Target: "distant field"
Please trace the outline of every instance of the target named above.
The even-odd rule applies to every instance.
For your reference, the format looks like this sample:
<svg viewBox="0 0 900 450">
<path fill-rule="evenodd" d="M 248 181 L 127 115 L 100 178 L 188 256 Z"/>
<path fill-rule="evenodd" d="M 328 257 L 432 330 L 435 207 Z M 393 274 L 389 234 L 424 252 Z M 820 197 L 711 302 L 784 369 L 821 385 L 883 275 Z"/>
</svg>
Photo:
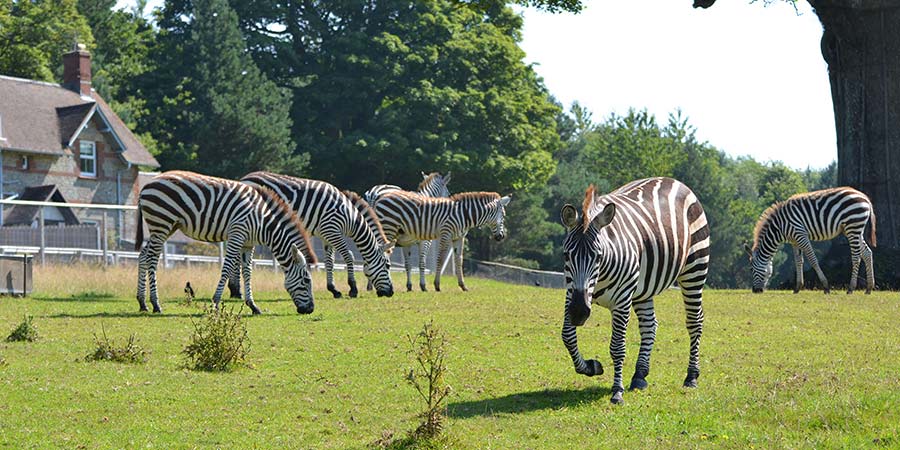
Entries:
<svg viewBox="0 0 900 450">
<path fill-rule="evenodd" d="M 184 282 L 190 280 L 201 298 L 210 298 L 218 274 L 209 268 L 160 272 L 163 315 L 137 314 L 134 270 L 69 266 L 38 270 L 33 299 L 0 298 L 0 340 L 26 315 L 32 315 L 42 339 L 32 343 L 0 343 L 0 428 L 0 446 L 11 448 L 182 448 L 186 447 L 285 448 L 361 448 L 389 435 L 400 437 L 413 428 L 421 404 L 403 378 L 412 365 L 406 338 L 431 319 L 446 331 L 450 343 L 448 380 L 452 387 L 446 445 L 455 448 L 825 448 L 900 447 L 900 294 L 862 295 L 773 292 L 755 296 L 746 291 L 708 291 L 705 297 L 706 324 L 702 342 L 700 388 L 681 389 L 689 350 L 683 310 L 676 290 L 657 298 L 659 329 L 647 392 L 625 394 L 625 405 L 610 406 L 609 313 L 598 309 L 579 334 L 582 353 L 601 360 L 608 373 L 594 379 L 576 375 L 559 337 L 564 292 L 469 279 L 470 293 L 459 292 L 452 278 L 445 281 L 445 293 L 404 293 L 385 299 L 366 292 L 362 298 L 333 300 L 318 279 L 315 314 L 298 316 L 283 290 L 281 276 L 270 269 L 257 269 L 254 288 L 265 315 L 246 319 L 252 341 L 250 367 L 223 374 L 196 373 L 179 368 L 197 306 L 179 306 Z M 102 324 L 109 336 L 120 340 L 132 332 L 151 353 L 146 365 L 82 362 Z M 625 377 L 630 380 L 639 343 L 635 320 L 629 329 Z"/>
</svg>

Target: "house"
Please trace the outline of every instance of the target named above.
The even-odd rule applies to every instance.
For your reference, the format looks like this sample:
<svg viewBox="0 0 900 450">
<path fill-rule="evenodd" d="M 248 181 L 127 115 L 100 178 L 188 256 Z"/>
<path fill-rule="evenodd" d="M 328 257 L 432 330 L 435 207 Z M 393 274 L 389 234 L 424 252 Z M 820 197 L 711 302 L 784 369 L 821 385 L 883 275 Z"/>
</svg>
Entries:
<svg viewBox="0 0 900 450">
<path fill-rule="evenodd" d="M 62 85 L 0 75 L 0 198 L 19 197 L 63 199 L 75 203 L 136 205 L 139 192 L 138 175 L 140 170 L 158 168 L 159 164 L 98 93 L 91 88 L 91 56 L 80 44 L 74 51 L 63 55 L 64 74 Z M 109 212 L 108 218 L 121 238 L 134 236 L 135 213 Z M 73 211 L 79 223 L 99 223 L 104 212 L 98 210 L 61 208 L 60 211 Z M 28 210 L 0 206 L 0 226 L 9 220 L 19 224 Z M 72 220 L 64 217 L 63 222 L 68 223 Z"/>
</svg>

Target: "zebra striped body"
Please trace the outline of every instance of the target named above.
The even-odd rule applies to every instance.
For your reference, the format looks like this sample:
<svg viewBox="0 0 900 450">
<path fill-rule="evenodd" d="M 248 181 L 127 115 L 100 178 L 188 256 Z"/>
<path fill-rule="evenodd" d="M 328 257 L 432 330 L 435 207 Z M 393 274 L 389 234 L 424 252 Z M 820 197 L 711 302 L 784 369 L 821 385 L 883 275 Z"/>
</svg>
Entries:
<svg viewBox="0 0 900 450">
<path fill-rule="evenodd" d="M 258 244 L 267 245 L 285 272 L 285 287 L 290 294 L 299 313 L 308 314 L 314 310 L 311 280 L 306 261 L 315 262 L 305 228 L 284 202 L 271 191 L 228 180 L 182 171 L 170 171 L 157 176 L 142 189 L 139 198 L 138 229 L 135 243 L 136 249 L 140 249 L 143 239 L 142 220 L 146 222 L 149 230 L 148 244 L 140 250 L 137 297 L 141 311 L 146 311 L 145 296 L 145 278 L 149 271 L 151 303 L 155 312 L 160 312 L 156 284 L 156 272 L 159 256 L 167 239 L 177 230 L 194 239 L 207 242 L 227 242 L 221 277 L 213 298 L 217 306 L 229 275 L 244 265 L 245 301 L 255 315 L 261 313 L 253 301 L 250 282 L 251 264 L 244 250 Z"/>
<path fill-rule="evenodd" d="M 762 214 L 754 230 L 754 246 L 748 249 L 753 273 L 753 292 L 758 293 L 763 291 L 772 273 L 772 258 L 783 243 L 790 243 L 793 248 L 796 273 L 795 294 L 803 287 L 803 257 L 807 258 L 827 293 L 831 290 L 818 262 L 810 241 L 830 240 L 844 233 L 850 245 L 852 266 L 848 294 L 856 288 L 860 259 L 865 260 L 867 272 L 866 294 L 870 293 L 875 281 L 872 260 L 872 253 L 863 236 L 865 227 L 871 216 L 870 244 L 876 247 L 876 219 L 871 201 L 865 194 L 849 187 L 841 187 L 794 195 L 787 200 L 773 205 Z"/>
<path fill-rule="evenodd" d="M 389 261 L 385 255 L 383 246 L 385 239 L 382 234 L 376 234 L 380 229 L 374 214 L 362 198 L 351 198 L 332 185 L 323 181 L 304 179 L 264 172 L 254 172 L 240 179 L 243 183 L 270 189 L 290 205 L 310 233 L 323 240 L 328 290 L 338 299 L 342 294 L 334 288 L 333 274 L 335 249 L 339 252 L 347 267 L 350 297 L 357 297 L 358 291 L 354 275 L 353 256 L 344 237 L 350 237 L 356 245 L 364 260 L 364 273 L 373 282 L 379 296 L 393 296 Z"/>
<path fill-rule="evenodd" d="M 421 195 L 434 198 L 441 197 L 449 197 L 450 195 L 447 185 L 452 177 L 450 172 L 443 176 L 437 172 L 426 174 L 422 172 L 423 180 L 420 184 L 416 192 Z M 393 185 L 376 185 L 369 189 L 364 195 L 370 205 L 375 205 L 382 196 L 389 192 L 402 191 L 401 187 Z M 420 290 L 426 291 L 425 271 L 426 265 L 426 257 L 431 245 L 431 241 L 416 241 L 419 249 L 419 262 Z M 406 269 L 407 281 L 407 290 L 412 291 L 411 268 L 411 259 L 412 245 L 404 247 L 404 265 Z M 443 265 L 443 260 L 439 260 L 437 264 L 438 268 Z"/>
<path fill-rule="evenodd" d="M 464 239 L 470 229 L 485 225 L 489 226 L 495 239 L 499 241 L 505 238 L 505 206 L 511 201 L 509 196 L 501 198 L 499 194 L 486 192 L 456 194 L 449 198 L 432 198 L 417 194 L 403 191 L 393 191 L 385 194 L 375 205 L 376 212 L 381 220 L 385 235 L 388 241 L 402 247 L 408 247 L 419 241 L 440 239 L 439 261 L 444 261 L 452 245 L 454 249 L 454 260 L 459 286 L 466 291 L 462 269 L 462 259 Z M 439 265 L 435 275 L 435 290 L 440 290 L 441 269 Z M 410 271 L 410 260 L 406 259 L 406 270 Z"/>
<path fill-rule="evenodd" d="M 695 387 L 699 376 L 699 346 L 703 322 L 702 297 L 709 261 L 709 230 L 702 206 L 688 187 L 672 178 L 652 178 L 634 181 L 606 195 L 595 195 L 593 185 L 588 189 L 580 213 L 571 205 L 565 205 L 561 212 L 563 224 L 567 229 L 564 245 L 565 278 L 567 286 L 562 338 L 578 373 L 590 376 L 601 374 L 604 370 L 598 361 L 582 359 L 577 344 L 576 327 L 584 324 L 590 315 L 592 304 L 598 304 L 610 310 L 612 317 L 612 332 L 610 352 L 614 367 L 612 402 L 622 402 L 622 372 L 625 353 L 625 337 L 631 309 L 635 311 L 639 324 L 641 344 L 631 389 L 644 389 L 647 385 L 646 378 L 650 369 L 650 357 L 657 327 L 653 298 L 676 281 L 680 287 L 687 316 L 687 327 L 690 337 L 690 353 L 685 386 Z"/>
</svg>

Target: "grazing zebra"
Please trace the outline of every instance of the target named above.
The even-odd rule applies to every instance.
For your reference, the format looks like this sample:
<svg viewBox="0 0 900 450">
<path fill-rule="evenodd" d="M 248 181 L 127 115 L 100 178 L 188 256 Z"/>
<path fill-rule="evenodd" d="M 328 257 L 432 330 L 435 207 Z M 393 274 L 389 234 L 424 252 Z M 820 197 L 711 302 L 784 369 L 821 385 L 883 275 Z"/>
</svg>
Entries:
<svg viewBox="0 0 900 450">
<path fill-rule="evenodd" d="M 646 378 L 650 370 L 650 358 L 657 327 L 653 298 L 676 281 L 680 287 L 686 312 L 686 323 L 690 338 L 690 355 L 684 387 L 696 387 L 699 374 L 699 347 L 703 324 L 702 293 L 707 274 L 709 258 L 709 230 L 704 210 L 693 192 L 679 181 L 668 178 L 651 178 L 631 182 L 606 195 L 596 195 L 593 184 L 587 189 L 581 213 L 568 203 L 561 209 L 561 220 L 567 231 L 563 244 L 566 287 L 565 313 L 562 330 L 562 339 L 574 363 L 576 372 L 589 376 L 603 374 L 602 366 L 597 360 L 584 360 L 578 351 L 576 328 L 584 324 L 591 314 L 592 302 L 611 310 L 612 326 L 610 353 L 614 367 L 612 403 L 621 403 L 623 390 L 622 373 L 625 352 L 625 337 L 631 309 L 635 311 L 639 324 L 641 343 L 635 370 L 629 389 L 643 389 L 648 386 Z"/>
<path fill-rule="evenodd" d="M 351 237 L 364 259 L 364 273 L 374 283 L 378 296 L 393 296 L 393 291 L 389 261 L 384 252 L 384 234 L 376 234 L 380 229 L 373 210 L 354 193 L 345 194 L 332 185 L 323 181 L 304 179 L 264 172 L 254 172 L 241 179 L 242 183 L 269 188 L 291 206 L 306 228 L 314 236 L 321 238 L 324 242 L 327 288 L 337 299 L 342 295 L 335 287 L 333 277 L 335 250 L 341 254 L 347 268 L 350 297 L 358 297 L 358 290 L 354 274 L 353 256 L 344 237 Z M 238 283 L 237 274 L 233 274 L 231 285 L 235 291 Z"/>
<path fill-rule="evenodd" d="M 235 273 L 240 265 L 244 265 L 245 301 L 255 315 L 261 312 L 253 301 L 250 281 L 252 246 L 258 243 L 269 247 L 278 263 L 285 269 L 285 288 L 290 294 L 298 313 L 308 314 L 314 311 L 311 279 L 306 262 L 315 263 L 306 229 L 286 203 L 269 189 L 252 187 L 235 181 L 217 178 L 184 171 L 170 171 L 159 175 L 142 188 L 140 192 L 135 249 L 140 251 L 137 297 L 141 311 L 146 311 L 145 296 L 145 278 L 149 271 L 150 299 L 155 313 L 161 312 L 157 294 L 156 273 L 159 256 L 167 239 L 177 230 L 194 239 L 206 242 L 227 242 L 224 262 L 219 283 L 213 297 L 217 306 L 230 273 Z M 143 238 L 142 220 L 147 223 L 149 234 L 147 245 L 141 249 Z"/>
<path fill-rule="evenodd" d="M 389 242 L 407 249 L 418 241 L 440 239 L 438 261 L 444 261 L 452 245 L 454 249 L 454 260 L 459 286 L 463 291 L 467 291 L 463 278 L 462 263 L 464 238 L 470 229 L 486 225 L 490 228 L 495 240 L 500 241 L 506 237 L 505 218 L 505 209 L 512 196 L 501 197 L 495 192 L 473 192 L 456 194 L 448 198 L 432 198 L 414 193 L 402 191 L 393 191 L 385 194 L 375 205 L 375 209 L 382 223 L 385 235 Z M 442 269 L 438 264 L 434 282 L 435 290 L 440 291 L 440 281 Z M 407 273 L 410 269 L 411 260 L 407 257 L 406 264 Z"/>
<path fill-rule="evenodd" d="M 451 197 L 447 185 L 452 177 L 450 172 L 443 176 L 437 172 L 426 174 L 422 171 L 423 181 L 418 185 L 417 193 L 427 197 Z M 425 277 L 426 257 L 431 245 L 431 240 L 417 242 L 419 250 L 419 264 L 420 288 L 423 292 L 427 290 Z M 398 186 L 392 185 L 376 185 L 369 189 L 364 195 L 370 205 L 375 205 L 382 196 L 388 192 L 400 191 L 403 189 Z M 411 264 L 405 262 L 411 258 L 411 245 L 404 252 L 404 265 L 406 269 L 407 281 L 407 291 L 412 291 L 411 272 Z M 439 260 L 437 266 L 443 266 L 443 260 Z"/>
<path fill-rule="evenodd" d="M 785 201 L 774 204 L 764 211 L 757 223 L 754 232 L 754 242 L 752 248 L 745 243 L 745 250 L 749 253 L 753 276 L 752 292 L 757 293 L 763 292 L 772 273 L 772 258 L 782 243 L 790 243 L 793 249 L 796 272 L 795 294 L 803 287 L 803 258 L 808 259 L 823 286 L 826 294 L 830 292 L 830 286 L 819 265 L 810 241 L 830 240 L 843 233 L 850 244 L 852 267 L 848 295 L 856 288 L 860 259 L 865 260 L 867 276 L 866 294 L 870 294 L 875 282 L 871 249 L 862 235 L 871 216 L 870 242 L 872 247 L 876 247 L 876 219 L 872 203 L 865 194 L 849 187 L 841 187 L 794 195 Z"/>
</svg>

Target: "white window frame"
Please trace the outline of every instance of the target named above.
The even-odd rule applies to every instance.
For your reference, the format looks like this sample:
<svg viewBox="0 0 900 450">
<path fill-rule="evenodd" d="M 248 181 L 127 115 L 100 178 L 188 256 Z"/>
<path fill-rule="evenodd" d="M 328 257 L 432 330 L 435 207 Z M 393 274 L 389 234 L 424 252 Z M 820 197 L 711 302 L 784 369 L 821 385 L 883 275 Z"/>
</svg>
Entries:
<svg viewBox="0 0 900 450">
<path fill-rule="evenodd" d="M 84 177 L 97 177 L 97 163 L 96 142 L 92 141 L 79 141 L 79 162 L 78 160 L 80 175 Z M 86 172 L 82 170 L 82 162 L 86 160 L 92 161 L 93 168 L 93 172 Z M 88 145 L 92 152 L 91 157 L 84 157 L 84 150 L 86 145 Z"/>
<path fill-rule="evenodd" d="M 0 115 L 0 141 L 5 141 L 7 140 L 3 133 L 2 119 L 2 115 Z"/>
</svg>

